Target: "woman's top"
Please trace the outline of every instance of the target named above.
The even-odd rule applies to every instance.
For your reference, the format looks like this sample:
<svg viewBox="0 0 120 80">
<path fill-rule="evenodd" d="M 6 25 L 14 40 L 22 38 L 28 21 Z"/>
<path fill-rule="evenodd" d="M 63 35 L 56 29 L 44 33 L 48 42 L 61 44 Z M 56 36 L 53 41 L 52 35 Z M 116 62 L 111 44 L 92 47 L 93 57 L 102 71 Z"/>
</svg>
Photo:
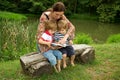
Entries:
<svg viewBox="0 0 120 80">
<path fill-rule="evenodd" d="M 44 22 L 45 21 L 49 20 L 49 16 L 51 12 L 43 12 L 40 18 L 40 21 L 38 26 L 37 35 L 36 36 L 37 40 L 40 38 L 43 33 L 45 29 Z M 74 38 L 74 33 L 75 29 L 71 22 L 64 16 L 64 15 L 60 18 L 67 21 L 68 27 L 67 33 L 70 37 L 71 35 L 71 38 Z"/>
</svg>

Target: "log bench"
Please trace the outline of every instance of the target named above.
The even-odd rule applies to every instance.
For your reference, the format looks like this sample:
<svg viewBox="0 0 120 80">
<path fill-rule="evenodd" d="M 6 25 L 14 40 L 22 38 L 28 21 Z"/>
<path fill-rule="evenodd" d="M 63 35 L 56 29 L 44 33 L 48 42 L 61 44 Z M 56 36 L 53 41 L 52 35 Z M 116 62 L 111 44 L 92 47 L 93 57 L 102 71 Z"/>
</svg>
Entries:
<svg viewBox="0 0 120 80">
<path fill-rule="evenodd" d="M 45 58 L 44 57 L 41 53 L 37 52 L 33 52 L 26 54 L 20 57 L 20 61 L 21 65 L 22 68 L 24 73 L 32 76 L 36 76 L 41 75 L 45 73 L 46 74 L 51 74 L 53 72 L 53 68 L 52 67 L 49 63 L 47 59 Z M 75 50 L 75 56 L 76 54 L 75 62 L 82 64 L 80 63 L 87 63 L 92 62 L 95 58 L 95 51 L 93 47 L 85 44 L 81 44 L 77 45 L 73 45 L 73 46 Z"/>
</svg>

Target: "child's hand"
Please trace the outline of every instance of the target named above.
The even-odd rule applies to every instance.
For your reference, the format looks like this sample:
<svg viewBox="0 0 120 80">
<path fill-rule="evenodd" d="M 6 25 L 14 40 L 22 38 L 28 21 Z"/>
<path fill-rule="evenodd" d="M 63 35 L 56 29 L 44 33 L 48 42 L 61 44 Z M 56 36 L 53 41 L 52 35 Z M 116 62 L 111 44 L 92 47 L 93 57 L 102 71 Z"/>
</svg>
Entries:
<svg viewBox="0 0 120 80">
<path fill-rule="evenodd" d="M 49 47 L 51 47 L 51 42 L 47 42 L 47 44 L 45 44 Z"/>
</svg>

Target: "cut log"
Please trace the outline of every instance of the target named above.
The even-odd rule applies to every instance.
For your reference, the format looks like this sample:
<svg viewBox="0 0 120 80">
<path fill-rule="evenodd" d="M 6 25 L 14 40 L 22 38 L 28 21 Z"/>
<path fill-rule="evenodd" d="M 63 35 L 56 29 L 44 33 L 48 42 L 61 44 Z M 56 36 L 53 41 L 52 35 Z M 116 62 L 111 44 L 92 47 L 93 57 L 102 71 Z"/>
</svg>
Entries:
<svg viewBox="0 0 120 80">
<path fill-rule="evenodd" d="M 40 75 L 46 73 L 44 74 L 48 73 L 52 73 L 53 71 L 52 67 L 44 56 L 40 53 L 36 52 L 31 52 L 33 53 L 30 53 L 20 57 L 20 62 L 23 70 L 25 74 L 32 75 L 30 76 L 35 76 Z"/>
<path fill-rule="evenodd" d="M 75 61 L 79 63 L 87 63 L 92 62 L 95 58 L 95 51 L 93 47 L 85 44 L 80 44 L 82 45 L 73 45 L 73 46 L 75 50 L 75 54 L 76 56 Z"/>
<path fill-rule="evenodd" d="M 31 52 L 33 53 L 29 53 L 20 57 L 20 61 L 22 68 L 24 72 L 24 73 L 34 76 L 45 74 L 47 73 L 48 74 L 53 72 L 53 68 L 52 67 L 49 63 L 47 59 L 40 53 L 36 52 Z M 73 46 L 75 50 L 75 56 L 76 54 L 75 62 L 80 63 L 87 63 L 92 62 L 95 58 L 95 51 L 93 47 L 85 44 L 82 44 L 78 45 L 73 45 Z"/>
</svg>

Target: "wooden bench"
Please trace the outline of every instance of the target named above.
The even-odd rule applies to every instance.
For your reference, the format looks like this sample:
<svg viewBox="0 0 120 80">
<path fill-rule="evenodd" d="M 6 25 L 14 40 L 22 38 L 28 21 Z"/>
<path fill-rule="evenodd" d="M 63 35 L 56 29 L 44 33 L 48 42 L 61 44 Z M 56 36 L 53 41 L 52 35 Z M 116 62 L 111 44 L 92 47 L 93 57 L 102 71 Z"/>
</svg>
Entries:
<svg viewBox="0 0 120 80">
<path fill-rule="evenodd" d="M 24 73 L 28 74 L 32 76 L 36 76 L 46 73 L 44 74 L 48 73 L 49 74 L 53 72 L 53 68 L 52 67 L 49 63 L 45 57 L 44 59 L 44 56 L 40 53 L 36 52 L 32 52 L 27 54 L 26 54 L 20 57 L 20 61 L 22 68 L 24 72 Z M 93 47 L 85 44 L 81 44 L 77 45 L 73 45 L 73 46 L 75 50 L 75 56 L 76 54 L 75 62 L 80 63 L 80 64 L 83 63 L 87 63 L 92 62 L 95 58 L 95 51 Z"/>
</svg>

